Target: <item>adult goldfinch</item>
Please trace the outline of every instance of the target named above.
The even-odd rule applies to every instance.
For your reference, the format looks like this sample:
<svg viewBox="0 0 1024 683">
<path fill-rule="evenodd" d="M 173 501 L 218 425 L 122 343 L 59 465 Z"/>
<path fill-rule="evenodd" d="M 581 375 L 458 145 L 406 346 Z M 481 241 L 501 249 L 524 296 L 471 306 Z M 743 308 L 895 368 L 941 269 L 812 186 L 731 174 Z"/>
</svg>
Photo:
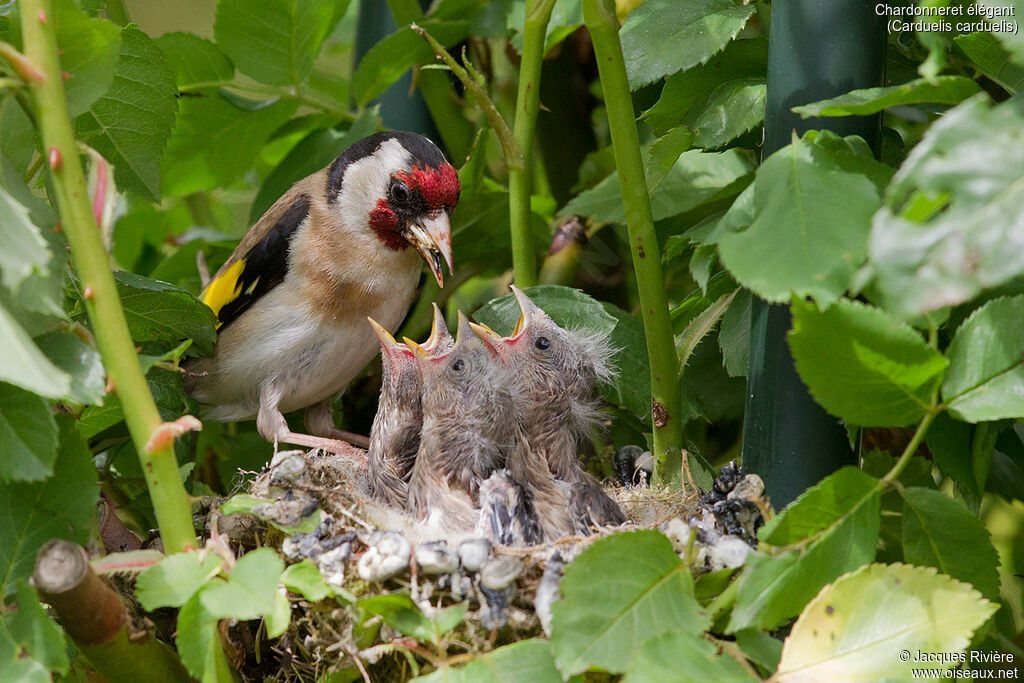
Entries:
<svg viewBox="0 0 1024 683">
<path fill-rule="evenodd" d="M 328 167 L 296 183 L 256 223 L 200 295 L 202 300 L 217 314 L 219 325 L 214 355 L 187 364 L 186 388 L 205 406 L 204 417 L 221 422 L 256 418 L 259 433 L 269 441 L 341 451 L 349 447 L 331 437 L 346 436 L 334 427 L 328 402 L 372 359 L 378 347 L 368 316 L 392 333 L 401 323 L 414 297 L 420 275 L 419 257 L 424 259 L 439 285 L 443 285 L 442 262 L 453 268 L 449 217 L 458 200 L 460 185 L 457 173 L 433 142 L 415 133 L 399 131 L 374 134 L 351 145 Z M 315 405 L 306 415 L 307 428 L 318 435 L 291 432 L 282 413 Z"/>
</svg>

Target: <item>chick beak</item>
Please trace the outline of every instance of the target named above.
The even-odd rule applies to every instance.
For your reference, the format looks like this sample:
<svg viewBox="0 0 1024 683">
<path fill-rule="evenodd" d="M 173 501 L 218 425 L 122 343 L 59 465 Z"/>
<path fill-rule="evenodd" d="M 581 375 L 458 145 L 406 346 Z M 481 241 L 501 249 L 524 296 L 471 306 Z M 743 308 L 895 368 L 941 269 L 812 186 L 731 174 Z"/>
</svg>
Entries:
<svg viewBox="0 0 1024 683">
<path fill-rule="evenodd" d="M 467 316 L 459 310 L 455 347 L 461 349 L 471 349 L 475 347 L 484 347 L 477 335 L 473 331 Z"/>
<path fill-rule="evenodd" d="M 389 354 L 393 354 L 402 350 L 401 346 L 395 339 L 390 332 L 369 316 L 367 319 L 379 340 L 383 351 Z"/>
<path fill-rule="evenodd" d="M 423 257 L 439 285 L 443 288 L 443 281 L 442 262 L 447 263 L 449 272 L 453 270 L 450 225 L 448 213 L 442 210 L 437 212 L 421 216 L 415 219 L 409 224 L 407 240 Z"/>
<path fill-rule="evenodd" d="M 537 317 L 538 313 L 544 312 L 532 302 L 523 291 L 514 285 L 510 285 L 520 310 L 520 316 L 510 336 L 510 340 L 517 340 L 528 327 L 531 320 Z"/>
<path fill-rule="evenodd" d="M 450 336 L 442 312 L 436 303 L 432 303 L 433 311 L 433 317 L 430 335 L 423 345 L 429 351 L 435 350 L 441 342 L 444 337 Z"/>
<path fill-rule="evenodd" d="M 495 332 L 487 325 L 470 322 L 469 325 L 472 330 L 491 352 L 495 354 L 499 353 L 504 342 L 503 338 Z"/>
<path fill-rule="evenodd" d="M 407 337 L 403 337 L 403 340 L 406 346 L 415 354 L 418 359 L 426 360 L 431 358 L 430 352 L 426 349 Z"/>
</svg>

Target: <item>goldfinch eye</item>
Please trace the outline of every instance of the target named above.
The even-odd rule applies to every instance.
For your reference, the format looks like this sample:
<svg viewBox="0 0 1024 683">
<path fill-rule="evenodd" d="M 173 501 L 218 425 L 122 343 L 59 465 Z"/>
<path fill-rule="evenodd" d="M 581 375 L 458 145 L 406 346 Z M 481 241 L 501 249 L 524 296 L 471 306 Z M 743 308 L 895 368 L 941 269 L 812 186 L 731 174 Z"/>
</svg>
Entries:
<svg viewBox="0 0 1024 683">
<path fill-rule="evenodd" d="M 403 203 L 409 200 L 410 196 L 410 192 L 407 186 L 401 182 L 396 182 L 391 186 L 390 191 L 391 199 L 396 202 Z"/>
<path fill-rule="evenodd" d="M 455 372 L 462 372 L 465 367 L 465 362 L 461 359 L 456 359 L 451 365 L 452 370 Z"/>
<path fill-rule="evenodd" d="M 547 337 L 540 336 L 535 341 L 535 347 L 540 350 L 546 350 L 550 348 L 550 342 Z"/>
</svg>

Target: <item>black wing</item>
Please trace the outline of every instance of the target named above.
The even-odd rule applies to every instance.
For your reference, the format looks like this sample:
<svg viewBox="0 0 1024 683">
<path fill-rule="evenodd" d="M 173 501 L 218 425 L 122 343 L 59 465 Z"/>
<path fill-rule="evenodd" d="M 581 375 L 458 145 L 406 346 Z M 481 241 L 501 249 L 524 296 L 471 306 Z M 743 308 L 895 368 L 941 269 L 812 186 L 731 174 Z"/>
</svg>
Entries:
<svg viewBox="0 0 1024 683">
<path fill-rule="evenodd" d="M 283 281 L 288 269 L 288 259 L 290 242 L 300 225 L 309 216 L 310 200 L 308 195 L 299 195 L 261 241 L 251 248 L 243 257 L 244 266 L 236 286 L 237 296 L 220 308 L 218 318 L 221 324 L 221 329 L 236 319 L 259 299 Z"/>
</svg>

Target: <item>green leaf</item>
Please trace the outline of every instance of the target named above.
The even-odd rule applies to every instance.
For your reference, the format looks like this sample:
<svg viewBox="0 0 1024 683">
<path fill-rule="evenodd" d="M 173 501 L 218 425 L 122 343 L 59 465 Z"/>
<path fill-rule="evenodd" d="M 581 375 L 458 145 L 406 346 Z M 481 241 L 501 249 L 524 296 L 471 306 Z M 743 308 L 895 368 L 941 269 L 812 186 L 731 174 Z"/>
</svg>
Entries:
<svg viewBox="0 0 1024 683">
<path fill-rule="evenodd" d="M 1009 298 L 1001 298 L 990 301 L 976 311 L 961 325 L 947 351 L 950 364 L 942 390 L 943 398 L 952 414 L 962 420 L 974 422 L 1024 416 L 1024 317 L 1024 294 Z"/>
<path fill-rule="evenodd" d="M 559 683 L 563 680 L 552 658 L 550 644 L 545 640 L 538 638 L 532 638 L 500 647 L 490 652 L 475 657 L 473 661 L 460 668 L 442 666 L 431 674 L 414 679 L 418 683 Z"/>
<path fill-rule="evenodd" d="M 332 3 L 309 0 L 222 0 L 218 5 L 214 33 L 218 45 L 228 56 L 242 73 L 268 85 L 286 85 L 299 86 L 309 74 L 323 42 L 338 18 L 334 14 Z"/>
<path fill-rule="evenodd" d="M 561 585 L 563 598 L 553 604 L 551 644 L 559 669 L 567 676 L 595 668 L 613 673 L 624 673 L 628 662 L 644 642 L 662 633 L 675 632 L 693 637 L 710 626 L 710 620 L 701 610 L 695 598 L 692 577 L 663 534 L 652 529 L 612 535 L 596 541 L 567 566 Z"/>
<path fill-rule="evenodd" d="M 190 33 L 180 32 L 170 32 L 162 35 L 154 41 L 163 53 L 175 76 L 178 89 L 183 91 L 206 87 L 213 87 L 232 82 L 234 75 L 234 65 L 213 42 Z"/>
<path fill-rule="evenodd" d="M 749 291 L 741 290 L 734 299 L 723 317 L 719 334 L 719 343 L 725 367 L 730 377 L 746 377 L 748 370 L 751 316 L 753 298 Z"/>
<path fill-rule="evenodd" d="M 582 4 L 577 0 L 555 0 L 546 30 L 545 44 L 543 51 L 545 55 L 583 25 Z M 523 33 L 525 26 L 528 2 L 524 0 L 514 0 L 506 14 L 506 27 L 516 32 L 509 41 L 516 51 L 521 54 L 523 46 Z M 448 12 L 449 16 L 456 13 Z"/>
<path fill-rule="evenodd" d="M 909 320 L 931 311 L 970 300 L 986 289 L 996 287 L 1024 274 L 1024 251 L 1007 246 L 1017 244 L 1021 230 L 1024 193 L 1017 151 L 1024 146 L 1024 101 L 1017 97 L 991 108 L 986 96 L 979 95 L 946 112 L 925 134 L 898 171 L 886 193 L 885 204 L 874 217 L 868 249 L 880 301 L 890 312 Z"/>
<path fill-rule="evenodd" d="M 894 106 L 924 103 L 957 104 L 980 91 L 980 86 L 973 80 L 960 76 L 941 76 L 932 81 L 921 78 L 899 85 L 855 90 L 840 96 L 792 108 L 794 112 L 800 114 L 805 118 L 820 116 L 830 117 L 856 115 L 870 115 Z"/>
<path fill-rule="evenodd" d="M 271 205 L 297 181 L 327 166 L 349 146 L 377 130 L 379 119 L 375 110 L 369 110 L 361 116 L 345 131 L 330 129 L 315 130 L 302 139 L 275 168 L 267 177 L 260 188 L 250 208 L 249 219 L 251 223 L 255 223 Z"/>
<path fill-rule="evenodd" d="M 291 620 L 291 605 L 286 595 L 278 591 L 275 595 L 275 610 L 265 616 L 265 621 L 268 638 L 277 638 L 286 632 Z"/>
<path fill-rule="evenodd" d="M 216 339 L 215 316 L 210 309 L 191 294 L 170 284 L 124 271 L 115 271 L 118 291 L 132 337 L 137 342 L 163 341 L 176 345 L 185 339 L 192 339 L 196 347 L 204 354 L 211 353 Z"/>
<path fill-rule="evenodd" d="M 806 603 L 825 585 L 839 576 L 873 560 L 879 535 L 880 491 L 878 480 L 853 467 L 845 467 L 806 491 L 758 532 L 762 547 L 750 557 L 740 576 L 736 601 L 727 630 L 730 634 L 745 628 L 771 628 L 798 614 Z M 775 546 L 775 552 L 769 555 L 766 546 Z"/>
<path fill-rule="evenodd" d="M 996 607 L 969 586 L 937 573 L 933 568 L 874 564 L 846 575 L 821 591 L 801 614 L 785 642 L 776 679 L 780 681 L 815 680 L 911 680 L 911 669 L 945 670 L 956 664 L 951 658 L 942 663 L 914 660 L 919 652 L 953 654 L 966 648 L 974 631 L 995 612 Z M 899 653 L 904 651 L 910 655 L 905 663 Z"/>
<path fill-rule="evenodd" d="M 647 0 L 628 15 L 620 31 L 623 53 L 626 59 L 626 69 L 631 88 L 635 89 L 661 78 L 706 62 L 713 55 L 721 50 L 736 36 L 757 9 L 752 5 L 739 5 L 730 0 L 696 0 L 682 4 L 673 0 Z"/>
<path fill-rule="evenodd" d="M 757 170 L 754 194 L 755 219 L 746 230 L 723 235 L 718 241 L 721 260 L 733 277 L 763 298 L 775 302 L 788 300 L 793 292 L 802 297 L 810 295 L 825 305 L 847 290 L 857 268 L 865 257 L 871 217 L 880 204 L 879 191 L 872 182 L 861 174 L 845 170 L 832 153 L 819 146 L 794 137 L 792 144 L 771 155 Z"/>
<path fill-rule="evenodd" d="M 798 372 L 817 402 L 831 413 L 854 425 L 887 426 L 903 426 L 920 420 L 931 408 L 931 400 L 941 381 L 947 362 L 943 356 L 928 346 L 917 331 L 879 309 L 862 303 L 842 299 L 821 313 L 813 304 L 796 299 L 792 303 L 793 328 L 788 337 Z"/>
<path fill-rule="evenodd" d="M 433 619 L 424 614 L 417 604 L 405 592 L 379 595 L 359 600 L 358 607 L 368 615 L 380 615 L 385 623 L 402 633 L 438 645 L 441 637 L 461 622 L 468 607 L 468 603 L 461 603 L 445 609 L 437 609 Z"/>
<path fill-rule="evenodd" d="M 0 645 L 0 670 L 7 672 L 22 659 L 30 660 L 49 672 L 66 673 L 70 663 L 68 657 L 63 632 L 47 614 L 38 599 L 35 592 L 26 582 L 18 580 L 15 593 L 16 608 L 0 617 L 0 628 L 6 631 L 16 648 L 10 661 L 4 661 L 3 645 Z M 2 679 L 10 681 L 25 680 L 15 675 Z M 43 680 L 49 681 L 50 677 L 46 675 Z"/>
<path fill-rule="evenodd" d="M 680 364 L 680 375 L 684 374 L 691 355 L 701 340 L 715 328 L 724 315 L 733 299 L 740 290 L 737 288 L 720 296 L 692 319 L 681 333 L 675 338 L 675 346 Z"/>
<path fill-rule="evenodd" d="M 718 654 L 712 644 L 698 635 L 675 632 L 668 632 L 652 638 L 642 645 L 628 667 L 623 683 L 701 683 L 705 681 L 730 682 L 755 681 L 760 680 L 746 671 L 737 660 L 726 654 Z"/>
<path fill-rule="evenodd" d="M 263 499 L 247 494 L 236 494 L 222 504 L 222 510 L 226 515 L 241 512 L 252 514 L 266 521 L 274 527 L 287 534 L 302 533 L 309 533 L 315 530 L 321 521 L 321 511 L 318 509 L 308 516 L 302 519 L 299 525 L 295 527 L 287 527 L 272 519 L 254 512 L 253 508 L 262 504 L 271 504 L 276 501 L 268 499 Z"/>
<path fill-rule="evenodd" d="M 1024 36 L 1020 35 L 1018 23 L 1024 15 L 1024 5 L 1018 0 L 980 0 L 977 4 L 979 10 L 995 10 L 1002 16 L 993 16 L 989 20 L 992 25 L 991 32 L 1002 45 L 1010 54 L 1012 59 L 1019 65 L 1024 65 Z"/>
<path fill-rule="evenodd" d="M 221 647 L 216 618 L 204 609 L 201 602 L 202 593 L 214 587 L 209 586 L 190 599 L 179 612 L 175 640 L 177 649 L 186 668 L 193 676 L 205 682 L 230 683 L 218 677 L 217 652 Z"/>
<path fill-rule="evenodd" d="M 61 69 L 69 75 L 65 82 L 65 92 L 68 105 L 68 115 L 74 117 L 86 111 L 111 85 L 117 64 L 120 44 L 118 27 L 107 21 L 90 18 L 77 7 L 72 0 L 57 0 L 54 5 L 56 39 L 60 52 Z"/>
<path fill-rule="evenodd" d="M 645 335 L 642 322 L 627 312 L 610 303 L 602 302 L 604 310 L 618 320 L 610 338 L 611 345 L 616 351 L 612 358 L 612 363 L 618 373 L 612 383 L 601 388 L 603 397 L 611 403 L 623 406 L 639 418 L 646 421 L 650 420 L 650 367 L 647 352 Z"/>
<path fill-rule="evenodd" d="M 165 194 L 178 196 L 229 185 L 249 169 L 266 140 L 282 124 L 290 118 L 296 107 L 295 103 L 278 101 L 255 110 L 247 110 L 234 106 L 220 95 L 183 98 L 181 102 L 175 127 L 163 157 L 162 168 Z"/>
<path fill-rule="evenodd" d="M 750 174 L 751 167 L 744 155 L 735 149 L 720 153 L 705 153 L 698 150 L 691 150 L 681 154 L 660 183 L 651 183 L 655 169 L 648 147 L 645 151 L 645 166 L 654 220 L 661 220 L 690 210 L 704 203 L 734 193 L 736 183 Z M 623 223 L 625 219 L 618 173 L 614 172 L 596 186 L 577 195 L 560 211 L 560 215 L 573 214 L 591 216 L 594 221 Z"/>
<path fill-rule="evenodd" d="M 45 479 L 53 474 L 53 465 L 57 455 L 59 437 L 56 423 L 46 400 L 27 391 L 11 385 L 0 383 L 0 481 L 37 481 Z"/>
<path fill-rule="evenodd" d="M 57 421 L 60 428 L 61 442 L 53 468 L 54 476 L 44 482 L 0 484 L 0 597 L 9 594 L 15 582 L 31 575 L 36 553 L 43 543 L 53 538 L 62 538 L 81 544 L 86 542 L 89 527 L 94 521 L 94 506 L 98 496 L 97 475 L 90 455 L 83 441 L 75 430 L 73 418 L 59 415 Z"/>
<path fill-rule="evenodd" d="M 334 594 L 333 590 L 327 585 L 315 564 L 309 560 L 304 560 L 286 568 L 281 577 L 281 583 L 290 591 L 300 594 L 308 600 L 316 602 Z"/>
<path fill-rule="evenodd" d="M 51 398 L 60 398 L 68 394 L 71 380 L 67 374 L 58 368 L 41 352 L 28 335 L 0 301 L 0 345 L 4 350 L 3 358 L 0 362 L 0 382 L 9 382 L 34 393 Z"/>
<path fill-rule="evenodd" d="M 103 403 L 106 381 L 105 372 L 99 352 L 72 332 L 54 331 L 38 337 L 35 341 L 39 348 L 56 367 L 67 373 L 70 378 L 70 389 L 66 397 L 77 403 L 96 405 Z"/>
<path fill-rule="evenodd" d="M 998 556 L 983 523 L 961 503 L 938 491 L 917 487 L 910 487 L 899 490 L 904 500 L 902 542 L 905 561 L 911 564 L 936 567 L 941 572 L 963 582 L 971 584 L 990 600 L 997 600 L 999 596 Z"/>
<path fill-rule="evenodd" d="M 201 560 L 197 552 L 184 552 L 167 556 L 156 565 L 144 571 L 138 576 L 135 590 L 138 601 L 146 610 L 151 611 L 161 607 L 181 607 L 187 602 L 214 576 L 220 571 L 223 563 L 219 556 L 212 553 L 207 554 Z"/>
<path fill-rule="evenodd" d="M 968 34 L 962 34 L 954 37 L 953 42 L 975 66 L 991 79 L 1012 93 L 1019 92 L 1024 86 L 1024 67 L 1013 62 L 1009 54 L 992 34 L 988 32 L 977 32 Z"/>
<path fill-rule="evenodd" d="M 745 656 L 760 667 L 772 674 L 777 669 L 783 645 L 782 641 L 763 631 L 755 629 L 744 629 L 735 634 L 737 644 Z"/>
<path fill-rule="evenodd" d="M 957 492 L 971 510 L 977 512 L 980 508 L 982 492 L 972 470 L 972 444 L 977 426 L 955 420 L 946 413 L 941 413 L 936 418 L 927 432 L 925 439 L 935 465 L 939 468 L 943 475 L 953 480 Z"/>
<path fill-rule="evenodd" d="M 75 121 L 78 136 L 103 155 L 114 167 L 115 178 L 119 187 L 130 190 L 154 202 L 160 198 L 160 160 L 174 124 L 177 92 L 174 75 L 159 49 L 146 34 L 134 27 L 127 27 L 122 32 L 121 49 L 115 77 L 108 91 Z"/>
<path fill-rule="evenodd" d="M 694 146 L 705 148 L 719 147 L 758 125 L 764 118 L 767 60 L 767 39 L 733 40 L 723 52 L 711 58 L 707 63 L 673 75 L 666 81 L 658 101 L 641 117 L 659 134 L 681 124 L 688 127 L 695 132 Z"/>
<path fill-rule="evenodd" d="M 200 602 L 204 611 L 212 616 L 221 618 L 252 619 L 273 613 L 276 608 L 277 585 L 284 569 L 283 562 L 274 550 L 264 547 L 255 550 L 243 555 L 227 573 L 227 582 L 215 582 L 203 588 L 199 593 Z"/>
<path fill-rule="evenodd" d="M 78 424 L 78 428 L 83 438 L 90 439 L 123 420 L 123 411 L 119 400 L 116 394 L 112 393 L 105 396 L 102 405 L 88 406 L 84 409 Z"/>
<path fill-rule="evenodd" d="M 0 253 L 0 283 L 12 292 L 16 292 L 21 284 L 33 273 L 44 273 L 48 271 L 51 254 L 47 242 L 43 237 L 38 227 L 31 221 L 28 211 L 2 188 L 0 188 L 0 244 L 4 245 Z"/>
<path fill-rule="evenodd" d="M 402 27 L 394 33 L 375 44 L 361 59 L 352 77 L 352 93 L 358 105 L 365 105 L 378 96 L 405 74 L 412 66 L 435 63 L 434 51 L 422 38 L 408 27 Z M 446 48 L 465 38 L 470 27 L 467 21 L 440 21 L 428 20 L 418 24 Z"/>
</svg>

